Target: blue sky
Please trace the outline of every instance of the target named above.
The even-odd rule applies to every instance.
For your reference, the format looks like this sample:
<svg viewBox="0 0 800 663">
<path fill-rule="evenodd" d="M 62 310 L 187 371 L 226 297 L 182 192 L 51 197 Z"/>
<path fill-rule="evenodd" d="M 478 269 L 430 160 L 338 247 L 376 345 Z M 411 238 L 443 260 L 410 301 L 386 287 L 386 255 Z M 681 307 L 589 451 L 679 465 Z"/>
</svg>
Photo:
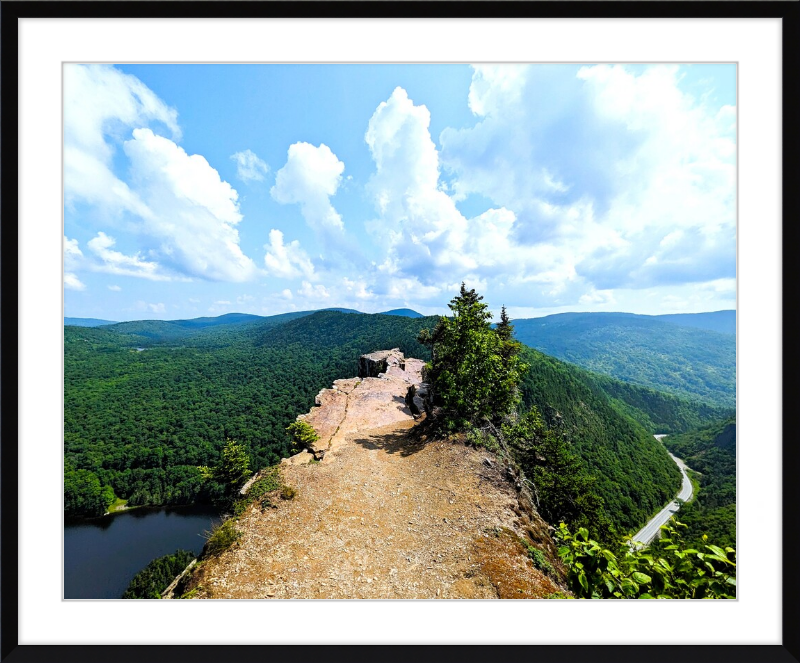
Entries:
<svg viewBox="0 0 800 663">
<path fill-rule="evenodd" d="M 515 318 L 569 311 L 692 312 L 735 308 L 736 244 L 736 98 L 734 65 L 64 65 L 64 259 L 65 315 L 116 320 L 187 318 L 235 312 L 266 314 L 340 306 L 370 312 L 409 306 L 423 313 L 443 313 L 462 280 L 479 290 L 495 312 L 504 304 Z"/>
</svg>

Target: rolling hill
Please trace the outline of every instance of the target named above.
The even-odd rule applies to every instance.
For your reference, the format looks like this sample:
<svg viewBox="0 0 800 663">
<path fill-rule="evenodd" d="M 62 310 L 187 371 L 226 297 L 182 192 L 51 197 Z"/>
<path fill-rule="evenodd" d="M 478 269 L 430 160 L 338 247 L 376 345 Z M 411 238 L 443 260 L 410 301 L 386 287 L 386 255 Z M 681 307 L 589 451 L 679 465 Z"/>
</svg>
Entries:
<svg viewBox="0 0 800 663">
<path fill-rule="evenodd" d="M 735 406 L 736 342 L 735 335 L 680 325 L 654 317 L 622 313 L 565 313 L 538 318 L 514 320 L 515 333 L 518 340 L 551 356 L 624 381 L 671 393 L 684 398 L 701 400 L 711 405 L 731 408 Z"/>
<path fill-rule="evenodd" d="M 169 333 L 180 328 L 182 336 L 158 335 L 149 321 L 96 328 L 65 327 L 65 451 L 70 467 L 88 471 L 132 505 L 188 503 L 204 498 L 195 467 L 213 462 L 227 437 L 247 444 L 255 467 L 269 465 L 290 453 L 285 427 L 311 406 L 318 391 L 336 379 L 357 374 L 358 355 L 381 348 L 398 347 L 408 356 L 427 358 L 429 352 L 415 340 L 420 328 L 434 326 L 436 318 L 354 314 L 323 311 L 290 319 L 278 315 L 250 322 L 191 329 L 167 322 Z M 561 429 L 594 476 L 611 520 L 621 529 L 634 529 L 673 494 L 679 482 L 678 470 L 644 424 L 656 417 L 658 398 L 629 385 L 612 398 L 602 380 L 592 378 L 591 373 L 529 349 L 524 356 L 531 368 L 522 387 L 525 405 L 537 404 L 551 424 Z M 702 420 L 702 413 L 686 401 L 675 400 L 693 417 Z M 144 338 L 147 351 L 137 352 Z M 662 419 L 675 415 L 666 410 Z"/>
<path fill-rule="evenodd" d="M 724 310 L 715 312 L 688 314 L 666 314 L 653 317 L 659 320 L 682 326 L 691 327 L 729 334 L 736 334 L 736 310 Z"/>
<path fill-rule="evenodd" d="M 66 317 L 64 319 L 64 325 L 67 326 L 94 327 L 106 325 L 115 324 L 115 322 L 111 321 L 92 318 Z"/>
<path fill-rule="evenodd" d="M 383 312 L 382 315 L 390 315 L 407 317 L 414 318 L 420 318 L 425 316 L 411 309 L 405 308 L 395 309 Z"/>
</svg>

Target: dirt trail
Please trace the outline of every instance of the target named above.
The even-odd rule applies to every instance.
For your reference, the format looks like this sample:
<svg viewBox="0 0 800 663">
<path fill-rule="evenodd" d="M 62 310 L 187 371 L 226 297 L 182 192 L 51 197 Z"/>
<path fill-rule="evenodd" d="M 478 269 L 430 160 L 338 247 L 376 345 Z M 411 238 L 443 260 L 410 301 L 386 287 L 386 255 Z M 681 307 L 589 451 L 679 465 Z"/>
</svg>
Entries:
<svg viewBox="0 0 800 663">
<path fill-rule="evenodd" d="M 300 454 L 283 465 L 283 482 L 298 490 L 293 501 L 274 500 L 277 507 L 264 510 L 256 504 L 236 523 L 242 534 L 241 542 L 217 558 L 208 559 L 192 580 L 196 598 L 538 598 L 562 589 L 535 567 L 518 539 L 533 526 L 519 511 L 517 495 L 490 454 L 447 441 L 429 441 L 410 433 L 415 422 L 403 399 L 409 384 L 420 380 L 421 361 L 407 360 L 406 371 L 394 368 L 382 377 L 337 381 L 339 394 L 320 394 L 323 405 L 305 416 L 308 422 L 328 421 L 327 450 L 321 462 L 307 462 L 312 456 Z M 336 409 L 325 413 L 326 402 Z"/>
</svg>

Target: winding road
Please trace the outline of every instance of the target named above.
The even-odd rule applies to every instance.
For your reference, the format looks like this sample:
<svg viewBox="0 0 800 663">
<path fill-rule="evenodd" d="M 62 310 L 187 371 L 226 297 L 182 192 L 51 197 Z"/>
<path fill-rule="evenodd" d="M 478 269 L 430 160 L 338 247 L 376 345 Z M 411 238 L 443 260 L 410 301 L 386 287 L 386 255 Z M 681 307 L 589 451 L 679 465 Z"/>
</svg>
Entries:
<svg viewBox="0 0 800 663">
<path fill-rule="evenodd" d="M 678 466 L 682 474 L 682 487 L 675 500 L 671 502 L 660 511 L 638 532 L 631 538 L 641 547 L 648 545 L 657 535 L 661 526 L 665 524 L 680 508 L 679 500 L 683 502 L 687 501 L 692 497 L 693 491 L 693 486 L 686 472 L 687 467 L 682 460 L 676 457 L 670 453 L 669 455 Z M 653 436 L 659 441 L 667 435 L 664 434 L 658 434 Z"/>
</svg>

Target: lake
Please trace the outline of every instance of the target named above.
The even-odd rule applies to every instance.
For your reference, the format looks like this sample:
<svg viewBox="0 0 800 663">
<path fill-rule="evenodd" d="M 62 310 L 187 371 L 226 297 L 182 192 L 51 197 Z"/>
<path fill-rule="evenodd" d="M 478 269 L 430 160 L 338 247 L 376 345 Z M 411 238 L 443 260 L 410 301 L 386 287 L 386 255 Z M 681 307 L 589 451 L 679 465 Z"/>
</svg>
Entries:
<svg viewBox="0 0 800 663">
<path fill-rule="evenodd" d="M 64 599 L 119 599 L 134 575 L 155 558 L 172 553 L 180 548 L 199 554 L 205 542 L 202 533 L 210 529 L 213 522 L 219 520 L 217 512 L 207 507 L 191 506 L 167 508 L 141 508 L 99 518 L 64 525 Z"/>
</svg>

